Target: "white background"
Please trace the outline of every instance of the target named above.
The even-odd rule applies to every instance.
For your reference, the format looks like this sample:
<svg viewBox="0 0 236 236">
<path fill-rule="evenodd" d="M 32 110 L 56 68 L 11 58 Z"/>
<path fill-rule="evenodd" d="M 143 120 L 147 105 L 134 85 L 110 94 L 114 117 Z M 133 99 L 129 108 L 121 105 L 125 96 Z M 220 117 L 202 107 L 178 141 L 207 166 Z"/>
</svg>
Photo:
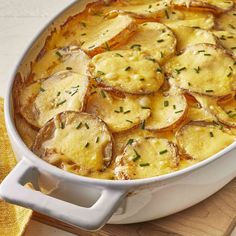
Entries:
<svg viewBox="0 0 236 236">
<path fill-rule="evenodd" d="M 0 96 L 4 96 L 4 94 L 8 79 L 15 67 L 20 57 L 27 47 L 33 38 L 47 22 L 51 19 L 58 13 L 75 0 L 0 0 Z M 72 236 L 73 234 L 68 233 L 42 224 L 31 220 L 27 229 L 25 236 Z M 236 236 L 236 231 L 231 235 Z"/>
</svg>

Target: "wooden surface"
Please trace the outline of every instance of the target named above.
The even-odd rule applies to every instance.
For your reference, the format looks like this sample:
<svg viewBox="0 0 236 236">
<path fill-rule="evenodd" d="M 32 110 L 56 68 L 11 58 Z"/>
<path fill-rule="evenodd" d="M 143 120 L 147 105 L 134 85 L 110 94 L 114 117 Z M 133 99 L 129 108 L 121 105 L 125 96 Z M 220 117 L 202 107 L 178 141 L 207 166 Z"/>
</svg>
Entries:
<svg viewBox="0 0 236 236">
<path fill-rule="evenodd" d="M 34 215 L 34 219 L 53 226 L 61 228 L 78 235 L 83 236 L 127 236 L 152 236 L 181 235 L 194 236 L 229 235 L 235 225 L 236 207 L 236 180 L 212 197 L 192 208 L 172 216 L 163 219 L 141 224 L 127 225 L 106 225 L 103 229 L 96 233 L 90 233 L 79 230 L 49 218 L 36 214 Z M 39 0 L 23 0 L 0 0 L 0 83 L 0 96 L 4 96 L 6 90 L 7 80 L 12 72 L 20 57 L 29 44 L 36 33 L 55 15 L 74 0 Z M 27 230 L 24 236 L 72 236 L 72 234 L 32 221 L 31 221 Z M 236 236 L 236 231 L 231 235 Z"/>
<path fill-rule="evenodd" d="M 230 235 L 236 224 L 236 179 L 235 179 L 221 190 L 209 198 L 193 207 L 171 216 L 161 219 L 144 223 L 133 224 L 129 225 L 105 225 L 100 231 L 91 233 L 92 232 L 87 232 L 58 221 L 54 219 L 35 213 L 34 214 L 33 218 L 39 221 L 81 236 L 158 236 L 168 236 L 172 235 L 185 236 L 226 236 Z"/>
</svg>

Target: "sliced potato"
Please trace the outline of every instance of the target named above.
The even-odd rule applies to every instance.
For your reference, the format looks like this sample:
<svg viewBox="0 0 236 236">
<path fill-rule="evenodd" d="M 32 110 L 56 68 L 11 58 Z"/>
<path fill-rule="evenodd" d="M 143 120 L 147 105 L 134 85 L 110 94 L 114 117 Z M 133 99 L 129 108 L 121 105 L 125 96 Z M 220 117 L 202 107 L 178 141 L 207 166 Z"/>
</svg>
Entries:
<svg viewBox="0 0 236 236">
<path fill-rule="evenodd" d="M 109 51 L 110 49 L 118 46 L 124 42 L 133 34 L 137 27 L 136 23 L 135 23 L 134 19 L 133 19 L 127 15 L 118 15 L 117 17 L 109 19 L 103 19 L 105 20 L 101 23 L 92 27 L 85 31 L 83 38 L 83 43 L 81 46 L 82 49 L 92 56 L 105 51 Z"/>
<path fill-rule="evenodd" d="M 141 104 L 142 104 L 143 97 L 133 96 L 128 96 L 128 95 L 123 98 L 118 97 L 113 95 L 112 94 L 101 89 L 98 88 L 91 92 L 91 96 L 89 96 L 87 103 L 86 112 L 94 114 L 101 118 L 107 124 L 111 131 L 116 132 L 127 130 L 138 125 L 150 115 L 150 109 L 143 109 Z"/>
<path fill-rule="evenodd" d="M 227 12 L 216 19 L 216 24 L 220 30 L 228 31 L 229 32 L 236 33 L 236 10 L 235 8 L 233 9 L 232 10 Z"/>
<path fill-rule="evenodd" d="M 178 144 L 184 154 L 194 159 L 195 160 L 200 161 L 210 157 L 218 152 L 222 150 L 235 141 L 235 137 L 225 132 L 220 128 L 222 127 L 214 124 L 215 123 L 201 122 L 190 122 L 184 126 L 179 130 L 177 134 L 177 138 Z"/>
<path fill-rule="evenodd" d="M 187 111 L 187 102 L 184 96 L 181 94 L 177 92 L 163 93 L 160 92 L 150 96 L 150 102 L 149 107 L 151 111 L 151 116 L 147 119 L 145 124 L 145 128 L 149 130 L 156 130 L 161 131 L 172 130 L 186 117 Z"/>
<path fill-rule="evenodd" d="M 92 76 L 100 85 L 106 89 L 111 90 L 116 90 L 127 93 L 136 94 L 147 94 L 152 93 L 156 91 L 160 88 L 164 81 L 164 77 L 160 67 L 156 60 L 149 56 L 139 51 L 135 50 L 118 50 L 116 51 L 104 52 L 93 57 L 90 63 L 90 72 Z"/>
<path fill-rule="evenodd" d="M 30 77 L 31 80 L 36 81 L 44 79 L 57 72 L 64 70 L 72 70 L 80 74 L 85 75 L 87 74 L 87 66 L 90 59 L 89 58 L 78 46 L 69 46 L 67 47 L 50 50 L 43 54 L 44 55 L 38 55 L 40 56 L 35 63 L 33 63 L 31 72 Z"/>
<path fill-rule="evenodd" d="M 14 116 L 14 120 L 16 127 L 16 128 L 20 135 L 22 139 L 29 148 L 31 148 L 35 140 L 37 134 L 37 130 L 36 130 L 19 114 L 15 114 Z"/>
<path fill-rule="evenodd" d="M 177 38 L 177 47 L 179 52 L 189 46 L 196 44 L 203 43 L 214 44 L 214 46 L 217 42 L 217 39 L 212 32 L 211 32 L 207 30 L 190 27 L 182 26 L 178 26 L 172 25 L 171 28 L 175 34 Z"/>
<path fill-rule="evenodd" d="M 80 111 L 83 109 L 85 96 L 87 91 L 88 85 L 88 80 L 87 76 L 81 75 L 77 73 L 70 71 L 63 71 L 57 73 L 53 75 L 47 79 L 40 82 L 36 82 L 24 88 L 19 98 L 20 102 L 19 109 L 23 117 L 31 124 L 36 127 L 40 128 L 49 120 L 54 116 L 59 113 L 67 110 Z"/>
<path fill-rule="evenodd" d="M 108 15 L 112 15 L 116 13 L 119 14 L 123 13 L 124 14 L 128 14 L 136 18 L 160 18 L 164 16 L 169 4 L 170 0 L 156 0 L 140 1 L 141 0 L 135 1 L 127 1 L 123 0 L 121 5 L 116 7 L 116 10 L 111 11 Z"/>
<path fill-rule="evenodd" d="M 171 0 L 171 4 L 176 7 L 185 8 L 189 8 L 193 10 L 208 11 L 210 11 L 217 14 L 222 13 L 229 10 L 234 6 L 234 2 L 231 0 L 227 1 L 217 0 Z"/>
<path fill-rule="evenodd" d="M 211 122 L 216 121 L 215 117 L 209 112 L 205 109 L 204 108 L 192 107 L 188 107 L 188 111 L 187 118 L 185 118 L 189 121 L 202 121 Z"/>
<path fill-rule="evenodd" d="M 166 25 L 171 28 L 174 27 L 182 26 L 200 28 L 208 30 L 211 29 L 215 25 L 214 18 L 213 14 L 208 12 L 190 11 L 182 10 L 180 11 L 176 9 L 168 9 L 170 10 L 166 11 L 166 15 L 164 18 L 160 19 L 160 22 Z"/>
<path fill-rule="evenodd" d="M 227 49 L 228 52 L 236 58 L 236 34 L 235 34 L 231 32 L 225 31 L 214 31 L 213 33 L 217 36 L 220 41 L 220 42 L 225 49 Z M 234 32 L 236 33 L 236 31 Z"/>
<path fill-rule="evenodd" d="M 185 49 L 182 54 L 175 57 L 169 60 L 165 67 L 167 73 L 172 76 L 171 82 L 175 84 L 176 86 L 186 90 L 215 97 L 222 97 L 227 95 L 232 94 L 235 89 L 236 69 L 234 61 L 222 48 L 218 48 L 214 45 L 208 44 L 196 44 Z"/>
<path fill-rule="evenodd" d="M 101 171 L 105 170 L 110 164 L 112 157 L 112 138 L 107 128 L 105 123 L 98 118 L 90 114 L 67 111 L 57 115 L 44 126 L 40 130 L 36 138 L 33 148 L 33 152 L 41 158 L 50 163 L 68 171 L 83 175 L 88 175 L 92 172 Z"/>
<path fill-rule="evenodd" d="M 177 169 L 179 163 L 179 159 L 176 148 L 174 144 L 165 139 L 160 139 L 151 137 L 149 138 L 138 138 L 132 141 L 134 142 L 128 144 L 121 155 L 117 156 L 115 161 L 116 165 L 115 170 L 115 174 L 117 179 L 136 179 L 152 177 L 172 172 Z"/>
<path fill-rule="evenodd" d="M 132 49 L 146 52 L 159 62 L 162 63 L 168 59 L 169 57 L 175 53 L 176 43 L 176 39 L 174 35 L 170 29 L 163 24 L 155 22 L 148 22 L 138 25 L 138 29 L 133 36 L 129 39 L 127 43 L 118 48 L 121 49 Z"/>
<path fill-rule="evenodd" d="M 230 127 L 236 127 L 236 102 L 234 97 L 231 99 L 224 102 L 223 103 L 216 99 L 211 98 L 204 96 L 199 96 L 197 95 L 195 96 L 202 106 L 204 108 L 213 115 L 215 116 L 218 121 Z"/>
</svg>

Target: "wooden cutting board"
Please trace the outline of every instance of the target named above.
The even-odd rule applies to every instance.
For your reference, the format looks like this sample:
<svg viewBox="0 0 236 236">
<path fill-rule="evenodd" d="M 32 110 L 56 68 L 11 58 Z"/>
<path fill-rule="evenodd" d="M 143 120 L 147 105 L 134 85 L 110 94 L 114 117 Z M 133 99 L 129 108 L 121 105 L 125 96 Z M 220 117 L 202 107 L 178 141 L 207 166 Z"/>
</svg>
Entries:
<svg viewBox="0 0 236 236">
<path fill-rule="evenodd" d="M 236 178 L 234 180 L 218 192 L 209 198 L 193 207 L 171 216 L 149 222 L 126 225 L 107 225 L 97 232 L 87 232 L 59 221 L 34 212 L 33 219 L 41 222 L 81 236 L 168 236 L 209 236 L 229 236 L 236 224 Z"/>
</svg>

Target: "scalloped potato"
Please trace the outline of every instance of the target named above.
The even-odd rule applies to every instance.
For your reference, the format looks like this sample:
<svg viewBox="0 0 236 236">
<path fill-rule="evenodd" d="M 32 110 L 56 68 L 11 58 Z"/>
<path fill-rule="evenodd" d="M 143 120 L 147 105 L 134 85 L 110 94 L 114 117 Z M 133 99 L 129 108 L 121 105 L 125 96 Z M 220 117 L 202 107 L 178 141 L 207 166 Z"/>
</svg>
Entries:
<svg viewBox="0 0 236 236">
<path fill-rule="evenodd" d="M 148 178 L 163 175 L 183 169 L 209 158 L 224 149 L 236 140 L 236 18 L 235 1 L 204 0 L 120 0 L 118 1 L 97 1 L 89 3 L 81 13 L 68 18 L 60 28 L 51 32 L 40 52 L 32 63 L 28 76 L 24 77 L 17 73 L 13 88 L 13 100 L 15 125 L 25 144 L 37 155 L 45 161 L 68 172 L 93 178 L 116 180 L 124 180 Z"/>
</svg>

